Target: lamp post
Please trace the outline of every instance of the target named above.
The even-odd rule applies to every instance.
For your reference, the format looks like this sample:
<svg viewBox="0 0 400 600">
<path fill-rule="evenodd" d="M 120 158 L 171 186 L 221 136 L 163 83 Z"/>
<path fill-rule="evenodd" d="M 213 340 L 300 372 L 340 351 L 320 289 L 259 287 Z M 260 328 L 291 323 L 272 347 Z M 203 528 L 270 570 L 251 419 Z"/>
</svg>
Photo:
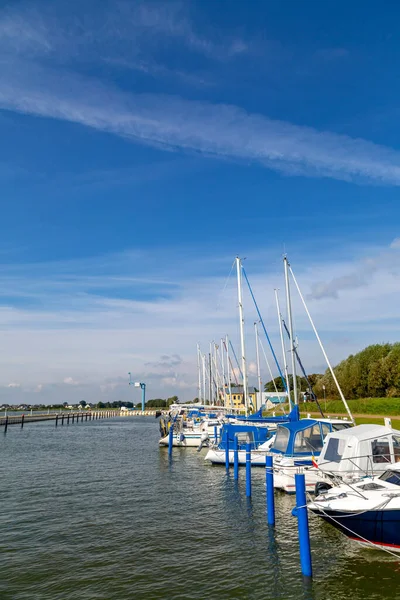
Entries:
<svg viewBox="0 0 400 600">
<path fill-rule="evenodd" d="M 325 410 L 326 412 L 326 386 L 324 385 L 322 386 L 324 395 Z"/>
<path fill-rule="evenodd" d="M 142 391 L 142 411 L 146 410 L 145 409 L 145 400 L 146 384 L 142 382 L 133 382 L 131 378 L 131 372 L 129 372 L 129 385 L 134 385 L 134 387 L 140 387 Z"/>
</svg>

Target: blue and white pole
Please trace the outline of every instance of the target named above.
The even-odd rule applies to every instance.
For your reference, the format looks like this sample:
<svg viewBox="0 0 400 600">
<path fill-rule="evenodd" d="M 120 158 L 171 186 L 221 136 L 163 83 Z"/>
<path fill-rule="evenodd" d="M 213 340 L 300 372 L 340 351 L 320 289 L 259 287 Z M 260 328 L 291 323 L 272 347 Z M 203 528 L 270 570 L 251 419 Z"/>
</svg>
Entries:
<svg viewBox="0 0 400 600">
<path fill-rule="evenodd" d="M 168 455 L 171 456 L 172 456 L 173 441 L 173 431 L 174 427 L 173 423 L 171 423 L 169 431 L 168 440 Z"/>
<path fill-rule="evenodd" d="M 267 521 L 269 525 L 275 525 L 275 514 L 274 491 L 274 485 L 273 462 L 273 457 L 266 454 L 266 490 L 267 512 Z"/>
<path fill-rule="evenodd" d="M 234 437 L 234 480 L 238 481 L 239 475 L 239 448 L 238 439 L 236 435 Z"/>
<path fill-rule="evenodd" d="M 300 558 L 302 574 L 307 577 L 312 577 L 312 568 L 310 542 L 308 516 L 306 500 L 306 495 L 305 474 L 295 474 L 296 498 L 296 506 L 291 513 L 298 518 L 298 528 L 300 552 Z"/>
<path fill-rule="evenodd" d="M 225 465 L 227 473 L 229 473 L 230 462 L 229 455 L 229 438 L 228 431 L 226 431 L 226 438 L 225 443 L 226 441 L 225 452 Z"/>
<path fill-rule="evenodd" d="M 250 443 L 246 443 L 246 495 L 247 497 L 251 497 L 251 445 Z"/>
</svg>

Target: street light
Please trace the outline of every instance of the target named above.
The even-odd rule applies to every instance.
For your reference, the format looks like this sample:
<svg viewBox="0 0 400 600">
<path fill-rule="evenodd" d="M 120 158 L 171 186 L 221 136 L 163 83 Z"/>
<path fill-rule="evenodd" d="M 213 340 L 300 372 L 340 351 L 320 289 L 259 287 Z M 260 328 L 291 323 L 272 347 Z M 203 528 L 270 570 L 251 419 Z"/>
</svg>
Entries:
<svg viewBox="0 0 400 600">
<path fill-rule="evenodd" d="M 133 385 L 135 387 L 140 387 L 142 390 L 142 411 L 146 410 L 145 409 L 145 400 L 146 384 L 142 382 L 133 382 L 131 378 L 131 372 L 128 373 L 129 377 L 129 385 Z"/>
</svg>

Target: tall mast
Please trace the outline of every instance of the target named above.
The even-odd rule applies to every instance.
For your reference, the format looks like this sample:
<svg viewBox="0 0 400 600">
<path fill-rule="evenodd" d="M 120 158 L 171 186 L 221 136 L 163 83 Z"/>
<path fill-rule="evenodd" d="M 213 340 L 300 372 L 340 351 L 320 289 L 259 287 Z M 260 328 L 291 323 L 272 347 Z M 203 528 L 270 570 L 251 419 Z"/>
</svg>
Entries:
<svg viewBox="0 0 400 600">
<path fill-rule="evenodd" d="M 225 365 L 223 347 L 223 340 L 221 337 L 220 350 L 220 360 L 222 365 L 222 369 L 223 389 L 223 401 L 224 407 L 226 404 L 226 393 L 227 391 L 225 369 Z"/>
<path fill-rule="evenodd" d="M 201 359 L 200 346 L 201 345 L 197 344 L 197 356 L 198 376 L 198 398 L 201 403 L 202 388 L 201 375 L 201 366 L 200 361 Z"/>
<path fill-rule="evenodd" d="M 212 370 L 211 353 L 211 342 L 210 345 L 210 351 L 208 355 L 209 376 L 209 405 L 213 404 L 212 398 L 213 398 Z"/>
<path fill-rule="evenodd" d="M 284 256 L 284 270 L 285 276 L 286 298 L 288 316 L 289 332 L 290 343 L 291 359 L 292 372 L 293 382 L 293 390 L 294 404 L 297 405 L 298 403 L 297 385 L 296 368 L 294 346 L 293 326 L 292 319 L 291 301 L 288 268 L 288 263 L 287 258 L 288 257 Z"/>
<path fill-rule="evenodd" d="M 202 363 L 203 383 L 203 403 L 205 403 L 206 399 L 206 356 L 203 354 L 201 358 Z"/>
<path fill-rule="evenodd" d="M 282 353 L 285 377 L 287 389 L 289 404 L 291 403 L 290 388 L 289 378 L 288 371 L 288 367 L 286 357 L 285 345 L 284 340 L 282 322 L 282 317 L 281 313 L 278 292 L 275 288 L 275 294 L 279 325 Z"/>
<path fill-rule="evenodd" d="M 215 376 L 216 396 L 216 405 L 218 405 L 219 401 L 219 396 L 220 380 L 218 367 L 217 360 L 217 354 L 218 346 L 214 341 L 214 366 Z"/>
<path fill-rule="evenodd" d="M 260 367 L 259 348 L 259 340 L 257 322 L 254 322 L 255 331 L 256 351 L 257 374 L 257 375 L 259 391 L 260 405 L 257 409 L 262 407 L 262 384 Z"/>
<path fill-rule="evenodd" d="M 243 388 L 245 408 L 245 413 L 247 417 L 249 411 L 248 392 L 247 372 L 245 352 L 244 325 L 243 305 L 242 292 L 242 268 L 241 259 L 236 256 L 237 276 L 238 293 L 239 315 L 240 333 L 241 343 L 242 365 L 243 384 Z"/>
<path fill-rule="evenodd" d="M 232 409 L 233 407 L 232 391 L 231 382 L 230 364 L 229 349 L 229 342 L 228 335 L 226 335 L 226 351 L 227 367 L 227 371 L 228 383 L 229 391 L 230 403 Z"/>
</svg>

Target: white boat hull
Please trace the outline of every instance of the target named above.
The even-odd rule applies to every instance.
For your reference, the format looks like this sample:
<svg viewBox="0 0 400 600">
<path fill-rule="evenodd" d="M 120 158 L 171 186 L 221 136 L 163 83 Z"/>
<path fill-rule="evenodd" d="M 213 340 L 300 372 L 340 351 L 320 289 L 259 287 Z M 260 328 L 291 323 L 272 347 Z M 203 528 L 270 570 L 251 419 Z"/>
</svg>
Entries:
<svg viewBox="0 0 400 600">
<path fill-rule="evenodd" d="M 205 458 L 205 460 L 210 462 L 213 464 L 225 464 L 226 458 L 226 454 L 225 450 L 209 449 Z M 251 462 L 252 466 L 265 466 L 266 459 L 265 458 L 267 452 L 257 451 L 252 450 L 251 455 Z M 244 465 L 246 462 L 246 451 L 241 449 L 238 453 L 238 461 L 240 465 Z M 234 450 L 229 451 L 229 463 L 232 464 L 234 463 Z"/>
</svg>

